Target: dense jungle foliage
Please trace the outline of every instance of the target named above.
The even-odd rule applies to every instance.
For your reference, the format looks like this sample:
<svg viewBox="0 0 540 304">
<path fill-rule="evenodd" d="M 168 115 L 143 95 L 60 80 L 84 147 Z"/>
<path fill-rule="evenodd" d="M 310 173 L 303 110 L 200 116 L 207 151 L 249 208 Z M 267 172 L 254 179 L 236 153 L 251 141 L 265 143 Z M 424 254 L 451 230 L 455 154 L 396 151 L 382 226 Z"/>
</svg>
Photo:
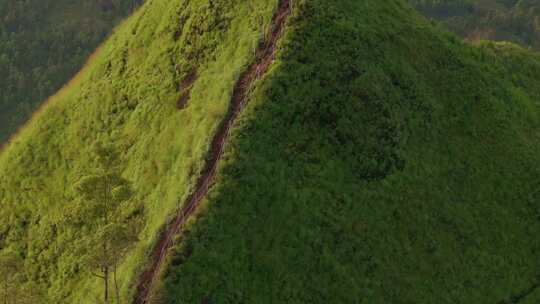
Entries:
<svg viewBox="0 0 540 304">
<path fill-rule="evenodd" d="M 77 72 L 89 55 L 121 19 L 131 12 L 140 0 L 28 0 L 22 1 L 0 0 L 0 144 L 6 140 L 31 114 L 46 98 L 55 92 Z"/>
<path fill-rule="evenodd" d="M 540 0 L 408 0 L 414 5 L 423 13 L 429 17 L 440 20 L 450 29 L 468 40 L 475 41 L 482 39 L 511 41 L 540 51 Z"/>
</svg>

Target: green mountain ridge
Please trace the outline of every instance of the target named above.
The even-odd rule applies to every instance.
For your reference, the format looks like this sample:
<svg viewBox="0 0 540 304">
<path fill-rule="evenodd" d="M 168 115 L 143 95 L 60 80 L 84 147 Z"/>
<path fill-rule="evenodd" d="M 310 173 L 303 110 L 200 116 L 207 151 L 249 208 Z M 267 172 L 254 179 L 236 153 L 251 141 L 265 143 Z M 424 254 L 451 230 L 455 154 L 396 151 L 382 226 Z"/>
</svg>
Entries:
<svg viewBox="0 0 540 304">
<path fill-rule="evenodd" d="M 540 143 L 539 138 L 540 56 L 512 44 L 486 42 L 473 47 L 426 21 L 403 0 L 332 1 L 296 0 L 278 47 L 275 63 L 250 89 L 249 102 L 233 127 L 215 181 L 198 212 L 178 237 L 153 294 L 155 303 L 438 303 L 499 303 L 525 293 L 523 304 L 540 300 L 538 285 L 540 245 L 538 216 Z M 135 209 L 125 208 L 125 219 L 141 215 L 140 234 L 118 272 L 123 301 L 132 300 L 139 277 L 148 264 L 159 234 L 192 191 L 208 156 L 211 139 L 228 111 L 235 83 L 254 58 L 279 1 L 202 0 L 148 1 L 116 31 L 72 83 L 53 98 L 0 155 L 0 252 L 13 251 L 25 261 L 21 285 L 29 281 L 43 287 L 42 303 L 93 303 L 101 292 L 100 280 L 92 277 L 84 263 L 85 252 L 77 244 L 96 233 L 98 218 L 81 217 L 81 198 L 74 186 L 98 165 L 95 144 L 113 143 L 119 155 L 121 172 L 133 185 Z"/>
</svg>

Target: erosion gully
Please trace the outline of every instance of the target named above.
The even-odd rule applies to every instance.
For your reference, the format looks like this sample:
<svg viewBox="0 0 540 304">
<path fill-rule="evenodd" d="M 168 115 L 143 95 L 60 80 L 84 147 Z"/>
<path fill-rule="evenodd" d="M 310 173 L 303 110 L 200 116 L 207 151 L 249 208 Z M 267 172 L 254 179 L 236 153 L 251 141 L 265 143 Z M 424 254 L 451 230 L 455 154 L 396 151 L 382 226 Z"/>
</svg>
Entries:
<svg viewBox="0 0 540 304">
<path fill-rule="evenodd" d="M 160 270 L 173 243 L 174 236 L 178 234 L 186 222 L 194 213 L 207 193 L 214 180 L 219 162 L 222 157 L 225 145 L 229 137 L 231 128 L 239 114 L 243 109 L 248 99 L 249 90 L 255 80 L 266 73 L 275 58 L 277 42 L 282 35 L 286 22 L 292 11 L 291 0 L 281 0 L 277 10 L 273 17 L 268 33 L 257 49 L 255 60 L 241 75 L 234 88 L 229 111 L 213 138 L 207 159 L 201 175 L 196 184 L 195 188 L 175 218 L 160 235 L 151 257 L 151 262 L 148 267 L 141 275 L 139 279 L 133 304 L 149 304 L 149 296 L 153 286 L 160 274 Z"/>
</svg>

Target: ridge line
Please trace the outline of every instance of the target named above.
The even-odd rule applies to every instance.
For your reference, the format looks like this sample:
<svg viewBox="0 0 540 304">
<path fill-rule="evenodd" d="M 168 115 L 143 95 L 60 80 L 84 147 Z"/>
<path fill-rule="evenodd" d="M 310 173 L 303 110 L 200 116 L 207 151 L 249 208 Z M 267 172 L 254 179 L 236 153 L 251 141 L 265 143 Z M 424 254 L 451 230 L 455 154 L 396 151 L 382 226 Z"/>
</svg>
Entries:
<svg viewBox="0 0 540 304">
<path fill-rule="evenodd" d="M 159 275 L 160 270 L 170 248 L 173 244 L 173 236 L 178 233 L 186 222 L 194 213 L 202 200 L 207 194 L 214 180 L 219 162 L 222 157 L 225 145 L 230 135 L 230 131 L 236 119 L 244 108 L 247 102 L 249 90 L 254 81 L 267 72 L 270 66 L 274 62 L 277 43 L 282 35 L 285 24 L 292 11 L 291 0 L 280 0 L 277 10 L 272 19 L 268 33 L 257 49 L 255 59 L 240 76 L 234 87 L 229 111 L 219 127 L 212 140 L 210 151 L 201 175 L 197 181 L 195 189 L 190 195 L 172 223 L 161 234 L 152 254 L 152 260 L 149 268 L 140 275 L 133 304 L 147 304 L 153 286 Z"/>
</svg>

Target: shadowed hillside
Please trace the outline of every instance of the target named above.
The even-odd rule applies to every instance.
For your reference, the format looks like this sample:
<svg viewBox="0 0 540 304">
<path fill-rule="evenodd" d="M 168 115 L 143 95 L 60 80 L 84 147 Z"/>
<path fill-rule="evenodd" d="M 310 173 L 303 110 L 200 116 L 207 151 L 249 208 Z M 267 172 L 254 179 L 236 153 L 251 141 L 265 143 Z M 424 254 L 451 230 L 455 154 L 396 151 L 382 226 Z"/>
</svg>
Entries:
<svg viewBox="0 0 540 304">
<path fill-rule="evenodd" d="M 256 88 L 225 156 L 218 182 L 209 195 L 204 212 L 179 238 L 175 256 L 171 259 L 160 294 L 169 303 L 510 303 L 523 295 L 523 303 L 537 303 L 540 299 L 538 288 L 540 246 L 538 212 L 540 195 L 539 142 L 540 57 L 512 45 L 486 44 L 474 48 L 427 24 L 401 1 L 310 1 L 296 1 L 297 6 L 275 67 Z"/>
</svg>

